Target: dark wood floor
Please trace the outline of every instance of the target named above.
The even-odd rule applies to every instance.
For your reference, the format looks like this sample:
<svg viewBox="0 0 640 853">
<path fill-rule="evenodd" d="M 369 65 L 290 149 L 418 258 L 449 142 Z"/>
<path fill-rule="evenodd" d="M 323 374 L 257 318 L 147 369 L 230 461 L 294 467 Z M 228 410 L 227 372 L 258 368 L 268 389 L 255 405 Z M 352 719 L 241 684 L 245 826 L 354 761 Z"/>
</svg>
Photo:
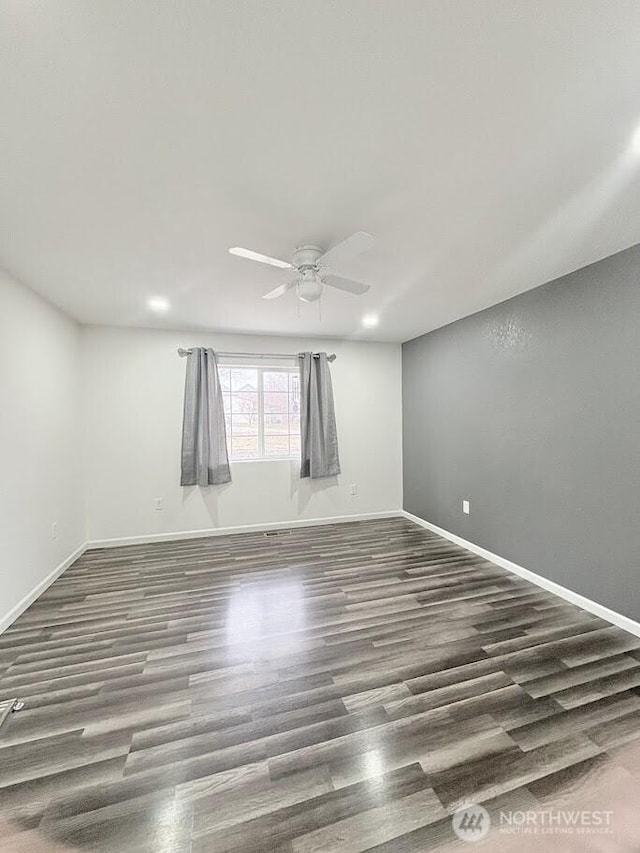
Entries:
<svg viewBox="0 0 640 853">
<path fill-rule="evenodd" d="M 86 850 L 160 853 L 345 852 L 423 853 L 456 845 L 450 815 L 466 801 L 483 803 L 493 817 L 499 809 L 539 809 L 572 799 L 619 810 L 607 848 L 600 837 L 581 837 L 579 850 L 639 850 L 628 841 L 624 803 L 610 803 L 617 784 L 637 802 L 640 787 L 640 641 L 403 519 L 303 528 L 281 538 L 251 534 L 87 552 L 0 639 L 0 699 L 20 697 L 27 707 L 7 720 L 0 733 L 0 849 L 15 852 Z M 525 840 L 493 832 L 490 850 L 524 850 Z M 538 838 L 536 850 L 568 850 L 568 840 Z"/>
</svg>

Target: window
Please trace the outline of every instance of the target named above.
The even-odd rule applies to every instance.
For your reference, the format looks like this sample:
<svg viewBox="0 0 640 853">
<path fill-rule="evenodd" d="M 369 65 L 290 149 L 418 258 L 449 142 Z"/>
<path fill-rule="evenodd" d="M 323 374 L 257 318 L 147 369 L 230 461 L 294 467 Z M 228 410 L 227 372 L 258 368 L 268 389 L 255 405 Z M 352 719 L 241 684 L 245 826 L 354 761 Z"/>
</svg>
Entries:
<svg viewBox="0 0 640 853">
<path fill-rule="evenodd" d="M 223 395 L 229 456 L 230 460 L 290 458 L 300 454 L 300 395 L 299 372 L 297 367 L 277 367 L 220 365 L 218 369 Z"/>
</svg>

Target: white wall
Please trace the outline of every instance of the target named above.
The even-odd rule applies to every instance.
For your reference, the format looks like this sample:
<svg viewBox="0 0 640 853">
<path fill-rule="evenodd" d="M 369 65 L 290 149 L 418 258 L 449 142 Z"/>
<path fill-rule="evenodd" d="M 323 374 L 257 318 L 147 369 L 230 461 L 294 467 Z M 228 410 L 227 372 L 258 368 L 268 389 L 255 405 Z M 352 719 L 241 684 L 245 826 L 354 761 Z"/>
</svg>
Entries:
<svg viewBox="0 0 640 853">
<path fill-rule="evenodd" d="M 0 631 L 18 614 L 21 602 L 84 542 L 79 416 L 80 406 L 80 334 L 76 324 L 27 288 L 0 272 Z M 58 528 L 57 538 L 52 539 L 52 525 L 56 521 Z"/>
<path fill-rule="evenodd" d="M 401 358 L 400 345 L 168 331 L 88 326 L 82 328 L 85 478 L 88 539 L 96 541 L 156 534 L 400 510 L 401 504 Z M 232 462 L 232 483 L 225 486 L 183 488 L 179 487 L 181 431 L 185 362 L 176 352 L 178 346 L 208 345 L 223 351 L 290 352 L 313 349 L 335 352 L 338 357 L 332 368 L 342 470 L 337 480 L 299 480 L 297 463 L 289 461 Z M 154 497 L 164 497 L 164 511 L 154 510 Z M 358 484 L 358 497 L 349 496 L 349 485 Z"/>
</svg>

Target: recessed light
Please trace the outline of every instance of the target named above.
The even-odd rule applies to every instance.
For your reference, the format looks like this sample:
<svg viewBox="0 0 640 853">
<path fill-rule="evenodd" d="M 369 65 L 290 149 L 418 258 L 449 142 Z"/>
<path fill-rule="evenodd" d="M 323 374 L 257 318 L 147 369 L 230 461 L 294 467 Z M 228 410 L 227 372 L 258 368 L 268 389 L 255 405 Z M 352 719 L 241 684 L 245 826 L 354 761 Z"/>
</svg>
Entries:
<svg viewBox="0 0 640 853">
<path fill-rule="evenodd" d="M 379 321 L 379 317 L 374 314 L 365 314 L 362 319 L 362 325 L 366 328 L 372 328 L 378 325 Z"/>
<path fill-rule="evenodd" d="M 149 308 L 153 311 L 157 313 L 164 313 L 168 311 L 170 307 L 170 303 L 166 298 L 162 297 L 153 297 L 148 299 L 147 304 Z"/>
</svg>

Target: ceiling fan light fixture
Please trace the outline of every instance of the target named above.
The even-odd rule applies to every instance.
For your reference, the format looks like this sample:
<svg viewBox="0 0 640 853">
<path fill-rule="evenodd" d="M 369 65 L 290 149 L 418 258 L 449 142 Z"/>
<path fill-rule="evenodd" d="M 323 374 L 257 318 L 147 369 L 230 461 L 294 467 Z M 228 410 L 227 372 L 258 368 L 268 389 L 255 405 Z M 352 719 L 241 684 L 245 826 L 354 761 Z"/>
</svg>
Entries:
<svg viewBox="0 0 640 853">
<path fill-rule="evenodd" d="M 301 300 L 310 303 L 318 300 L 322 293 L 322 283 L 314 270 L 304 270 L 300 279 L 296 286 L 297 297 Z"/>
</svg>

